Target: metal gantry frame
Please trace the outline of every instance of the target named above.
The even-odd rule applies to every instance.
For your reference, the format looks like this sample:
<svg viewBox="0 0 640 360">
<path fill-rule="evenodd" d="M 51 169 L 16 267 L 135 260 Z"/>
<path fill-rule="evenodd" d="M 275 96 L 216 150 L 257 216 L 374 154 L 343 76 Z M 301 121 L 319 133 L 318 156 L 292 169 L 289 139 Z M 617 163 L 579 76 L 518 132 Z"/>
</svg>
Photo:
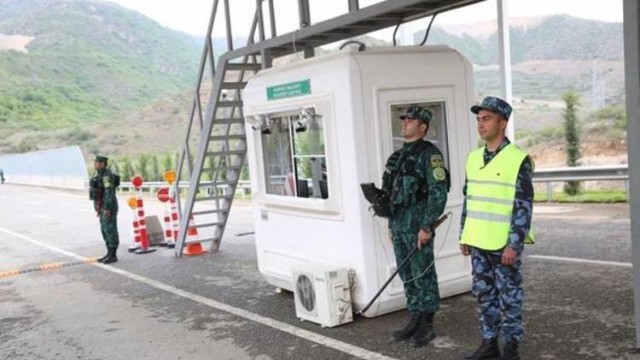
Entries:
<svg viewBox="0 0 640 360">
<path fill-rule="evenodd" d="M 314 57 L 316 47 L 344 40 L 406 22 L 482 1 L 474 0 L 388 0 L 360 9 L 358 0 L 347 0 L 349 13 L 312 25 L 309 0 L 298 0 L 299 29 L 282 35 L 276 33 L 277 18 L 274 11 L 274 0 L 257 0 L 247 44 L 240 48 L 234 48 L 232 19 L 229 0 L 214 0 L 197 81 L 191 113 L 177 168 L 178 177 L 173 189 L 181 212 L 179 233 L 175 248 L 176 256 L 182 256 L 184 248 L 191 244 L 211 243 L 210 250 L 217 251 L 220 245 L 246 153 L 246 135 L 244 131 L 241 90 L 245 87 L 249 76 L 261 69 L 272 67 L 273 59 L 300 52 L 306 57 Z M 215 23 L 224 19 L 227 51 L 216 59 L 214 52 L 213 31 Z M 187 238 L 189 228 L 197 228 L 202 232 L 197 239 Z M 270 38 L 265 32 L 265 4 L 270 26 Z M 180 183 L 188 180 L 189 189 L 185 195 L 180 192 Z M 223 12 L 218 11 L 221 5 Z"/>
</svg>

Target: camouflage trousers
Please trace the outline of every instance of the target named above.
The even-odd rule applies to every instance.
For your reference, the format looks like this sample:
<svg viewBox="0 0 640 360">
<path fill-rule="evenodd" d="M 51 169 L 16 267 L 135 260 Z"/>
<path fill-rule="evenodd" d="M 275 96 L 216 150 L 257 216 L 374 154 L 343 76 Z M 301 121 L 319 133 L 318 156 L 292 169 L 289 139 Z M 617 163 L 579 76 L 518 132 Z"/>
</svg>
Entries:
<svg viewBox="0 0 640 360">
<path fill-rule="evenodd" d="M 473 281 L 472 291 L 479 304 L 478 315 L 483 339 L 493 339 L 498 337 L 501 328 L 504 341 L 521 341 L 523 337 L 522 315 L 523 299 L 524 295 L 522 285 L 523 276 L 522 271 L 521 254 L 513 266 L 506 266 L 501 264 L 502 251 L 485 251 L 475 248 L 471 248 Z"/>
<path fill-rule="evenodd" d="M 100 223 L 101 231 L 104 241 L 106 245 L 107 249 L 117 249 L 119 245 L 119 238 L 117 224 L 117 211 L 112 211 L 109 217 L 106 216 L 103 209 L 100 214 Z"/>
<path fill-rule="evenodd" d="M 435 312 L 439 309 L 440 299 L 437 276 L 434 262 L 433 241 L 431 241 L 420 250 L 411 258 L 410 263 L 406 264 L 399 274 L 404 283 L 404 290 L 407 303 L 407 307 L 410 312 Z M 416 246 L 418 230 L 407 233 L 408 232 L 393 231 L 393 244 L 397 265 L 399 265 L 413 249 Z"/>
</svg>

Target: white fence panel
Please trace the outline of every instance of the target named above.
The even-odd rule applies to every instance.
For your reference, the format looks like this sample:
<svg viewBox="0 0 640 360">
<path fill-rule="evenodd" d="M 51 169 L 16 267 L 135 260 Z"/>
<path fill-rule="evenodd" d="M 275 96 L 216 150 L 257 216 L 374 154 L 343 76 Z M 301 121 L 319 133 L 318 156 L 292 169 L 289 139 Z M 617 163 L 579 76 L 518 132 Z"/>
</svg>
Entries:
<svg viewBox="0 0 640 360">
<path fill-rule="evenodd" d="M 0 167 L 3 171 L 7 184 L 14 184 L 42 186 L 67 189 L 84 190 L 88 181 L 87 165 L 80 149 L 78 146 L 45 150 L 20 154 L 0 155 Z"/>
</svg>

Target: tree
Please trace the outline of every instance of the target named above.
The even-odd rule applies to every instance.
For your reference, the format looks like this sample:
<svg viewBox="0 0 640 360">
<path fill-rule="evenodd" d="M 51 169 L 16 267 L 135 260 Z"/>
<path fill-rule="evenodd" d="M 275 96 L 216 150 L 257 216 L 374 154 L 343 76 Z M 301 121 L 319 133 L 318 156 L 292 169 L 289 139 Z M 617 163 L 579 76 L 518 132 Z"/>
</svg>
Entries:
<svg viewBox="0 0 640 360">
<path fill-rule="evenodd" d="M 13 152 L 18 153 L 25 153 L 34 151 L 38 150 L 37 142 L 34 138 L 30 137 L 26 137 L 22 139 L 18 145 L 13 147 Z"/>
<path fill-rule="evenodd" d="M 163 158 L 162 162 L 162 166 L 164 171 L 175 170 L 173 164 L 173 155 L 170 153 L 166 153 Z"/>
<path fill-rule="evenodd" d="M 579 95 L 575 90 L 571 90 L 564 94 L 562 98 L 564 100 L 566 107 L 563 114 L 564 120 L 564 132 L 567 145 L 566 149 L 567 157 L 567 165 L 570 167 L 574 167 L 579 165 L 581 156 L 580 151 L 580 136 L 577 121 L 577 109 L 580 105 L 580 100 Z M 569 181 L 565 184 L 564 189 L 565 193 L 569 195 L 577 195 L 580 191 L 581 183 L 578 181 Z"/>
<path fill-rule="evenodd" d="M 117 161 L 113 160 L 112 159 L 110 166 L 112 172 L 116 174 L 119 174 L 120 172 L 120 167 Z"/>
<path fill-rule="evenodd" d="M 149 181 L 150 175 L 149 170 L 150 156 L 146 154 L 140 154 L 137 165 L 137 174 L 141 176 L 145 181 Z"/>
<path fill-rule="evenodd" d="M 152 175 L 151 173 L 152 178 L 151 181 L 161 181 L 163 180 L 162 175 L 162 173 L 160 169 L 160 165 L 158 157 L 155 153 L 151 157 Z"/>
<path fill-rule="evenodd" d="M 125 156 L 122 161 L 121 178 L 125 181 L 130 181 L 133 176 L 134 172 L 132 163 L 129 157 Z"/>
</svg>

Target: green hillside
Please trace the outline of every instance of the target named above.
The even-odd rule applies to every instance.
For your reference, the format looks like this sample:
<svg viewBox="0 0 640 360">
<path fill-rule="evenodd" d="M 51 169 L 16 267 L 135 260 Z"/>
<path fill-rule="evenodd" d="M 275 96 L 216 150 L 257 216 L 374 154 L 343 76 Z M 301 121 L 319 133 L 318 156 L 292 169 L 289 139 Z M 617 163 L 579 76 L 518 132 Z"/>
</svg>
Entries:
<svg viewBox="0 0 640 360">
<path fill-rule="evenodd" d="M 534 26 L 510 26 L 510 34 L 512 63 L 516 64 L 529 61 L 546 60 L 594 60 L 621 61 L 623 57 L 623 29 L 621 23 L 611 23 L 577 18 L 565 15 L 548 16 Z M 466 33 L 460 36 L 451 34 L 436 25 L 432 30 L 427 44 L 446 44 L 461 51 L 473 63 L 479 65 L 498 64 L 498 38 L 495 32 L 485 39 L 479 35 Z M 419 41 L 424 36 L 423 32 L 419 32 L 414 35 L 414 40 Z"/>
<path fill-rule="evenodd" d="M 86 154 L 104 152 L 119 156 L 176 150 L 186 127 L 203 40 L 165 28 L 140 14 L 111 3 L 93 0 L 0 0 L 0 153 L 22 152 L 78 144 Z M 562 116 L 557 100 L 571 87 L 583 95 L 584 111 L 591 110 L 590 104 L 600 98 L 607 105 L 620 104 L 624 97 L 622 25 L 560 16 L 534 20 L 535 25 L 512 27 L 513 91 L 520 126 L 532 130 L 555 125 Z M 476 97 L 499 93 L 496 35 L 472 33 L 455 35 L 440 28 L 436 21 L 427 44 L 446 44 L 465 54 L 474 65 Z M 24 47 L 7 45 L 7 37 L 33 39 Z M 215 54 L 219 57 L 226 49 L 226 40 L 214 37 Z M 391 46 L 389 42 L 364 36 L 359 38 L 372 46 Z M 234 41 L 236 48 L 246 43 L 246 38 L 238 38 Z M 420 41 L 425 33 L 417 32 L 414 37 Z M 318 49 L 318 53 L 335 50 Z"/>
<path fill-rule="evenodd" d="M 536 26 L 529 28 L 515 28 L 510 31 L 513 64 L 526 61 L 543 60 L 623 60 L 623 32 L 622 23 L 610 23 L 576 18 L 565 15 L 550 16 Z M 487 42 L 487 50 L 497 55 L 497 37 L 495 33 Z M 497 63 L 497 56 L 491 60 Z"/>
<path fill-rule="evenodd" d="M 0 51 L 0 122 L 5 130 L 18 128 L 51 129 L 92 122 L 154 102 L 161 98 L 185 93 L 193 86 L 202 44 L 190 36 L 167 29 L 139 14 L 107 2 L 70 0 L 0 0 L 0 34 L 29 36 L 35 38 L 27 47 L 28 53 L 11 50 Z"/>
<path fill-rule="evenodd" d="M 587 102 L 600 102 L 606 105 L 619 104 L 624 98 L 623 55 L 623 31 L 621 23 L 612 23 L 576 18 L 565 15 L 545 17 L 531 26 L 510 26 L 513 93 L 518 98 L 554 101 L 559 100 L 564 92 L 572 88 L 580 92 Z M 500 92 L 499 75 L 497 66 L 499 53 L 497 36 L 495 32 L 488 37 L 474 34 L 453 35 L 434 25 L 428 44 L 445 44 L 460 51 L 476 66 L 474 71 L 476 91 L 480 95 Z M 415 39 L 422 39 L 423 32 L 415 33 Z"/>
</svg>

